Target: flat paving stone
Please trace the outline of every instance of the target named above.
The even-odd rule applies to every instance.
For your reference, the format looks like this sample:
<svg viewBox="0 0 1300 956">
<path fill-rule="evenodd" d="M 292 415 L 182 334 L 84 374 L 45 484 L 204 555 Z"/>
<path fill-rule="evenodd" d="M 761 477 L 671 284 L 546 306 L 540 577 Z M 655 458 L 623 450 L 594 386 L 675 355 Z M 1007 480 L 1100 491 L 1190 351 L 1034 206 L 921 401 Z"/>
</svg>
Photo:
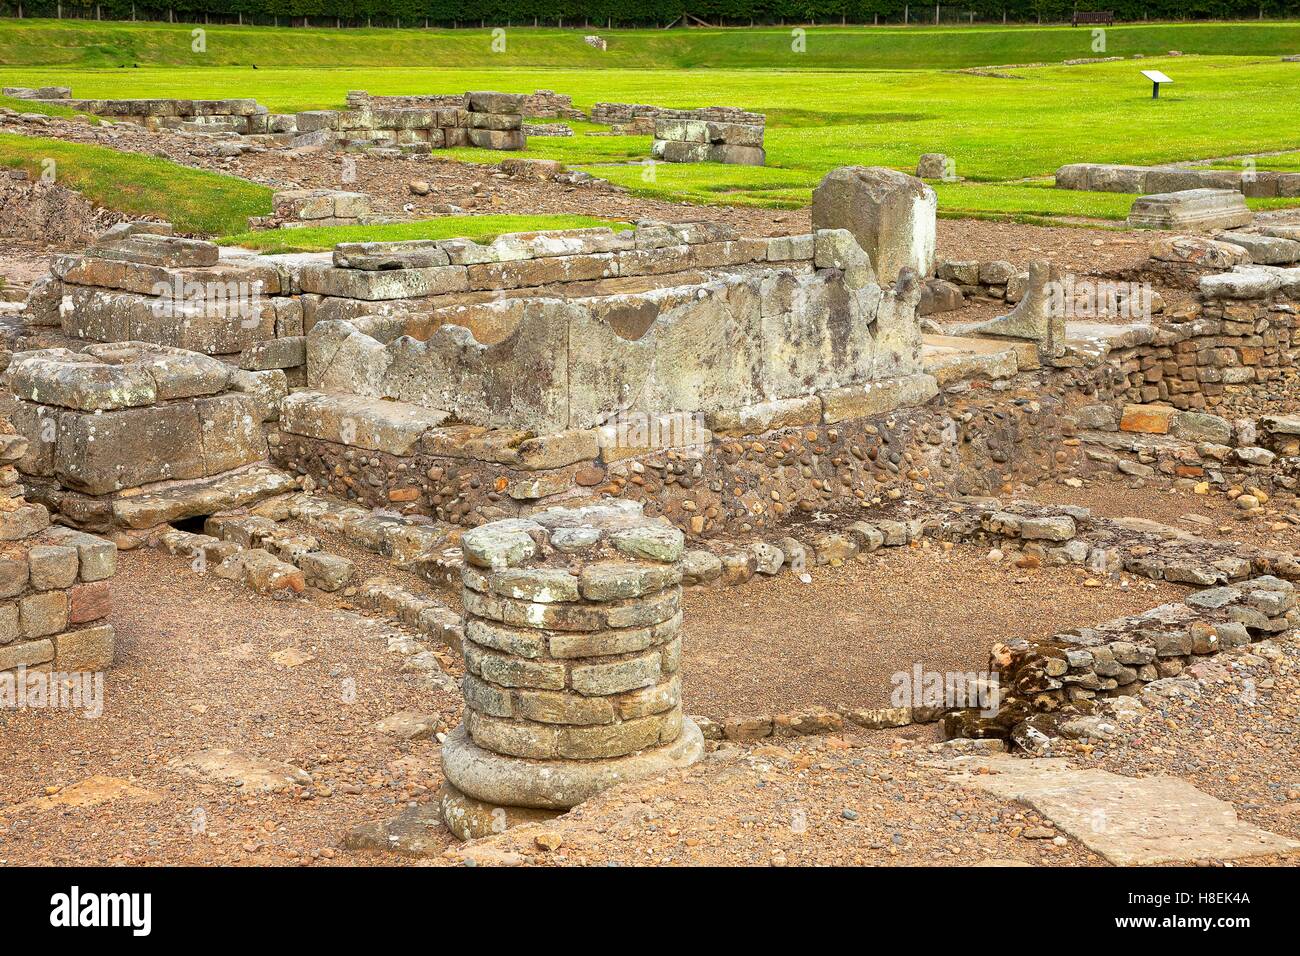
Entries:
<svg viewBox="0 0 1300 956">
<path fill-rule="evenodd" d="M 1096 769 L 1075 769 L 1063 758 L 1024 759 L 1011 756 L 962 757 L 937 765 L 953 772 L 961 785 L 1027 804 L 1052 821 L 1060 829 L 1115 865 L 1148 865 L 1212 859 L 1224 860 L 1300 852 L 1300 843 L 1240 821 L 1232 805 L 1204 793 L 1186 781 L 1172 777 L 1131 778 Z"/>
</svg>

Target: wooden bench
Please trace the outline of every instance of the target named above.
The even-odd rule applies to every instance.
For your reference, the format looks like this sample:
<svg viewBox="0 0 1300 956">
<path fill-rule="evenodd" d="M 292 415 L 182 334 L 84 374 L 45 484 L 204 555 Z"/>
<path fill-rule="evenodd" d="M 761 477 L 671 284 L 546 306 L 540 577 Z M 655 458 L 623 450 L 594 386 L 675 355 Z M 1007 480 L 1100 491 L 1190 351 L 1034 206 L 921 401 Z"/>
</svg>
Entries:
<svg viewBox="0 0 1300 956">
<path fill-rule="evenodd" d="M 1113 25 L 1115 20 L 1113 11 L 1075 11 L 1072 18 L 1072 26 L 1085 25 Z"/>
</svg>

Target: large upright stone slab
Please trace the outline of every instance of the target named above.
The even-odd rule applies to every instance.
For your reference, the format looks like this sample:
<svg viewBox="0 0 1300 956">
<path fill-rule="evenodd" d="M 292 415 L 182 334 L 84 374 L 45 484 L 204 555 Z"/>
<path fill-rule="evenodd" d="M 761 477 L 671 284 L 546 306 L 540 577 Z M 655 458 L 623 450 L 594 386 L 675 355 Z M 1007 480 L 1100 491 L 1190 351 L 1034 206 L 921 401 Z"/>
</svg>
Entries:
<svg viewBox="0 0 1300 956">
<path fill-rule="evenodd" d="M 462 536 L 465 627 L 465 720 L 443 744 L 442 764 L 447 783 L 441 796 L 444 821 L 462 840 L 481 836 L 508 825 L 517 807 L 563 812 L 615 784 L 685 767 L 699 758 L 704 747 L 699 729 L 682 714 L 680 678 L 683 533 L 645 517 L 638 503 L 614 502 L 577 508 L 553 508 L 524 519 L 508 519 L 479 526 Z"/>
<path fill-rule="evenodd" d="M 1235 190 L 1203 188 L 1161 193 L 1137 197 L 1128 216 L 1128 225 L 1147 228 L 1208 230 L 1232 228 L 1249 224 L 1253 217 L 1245 202 L 1243 194 Z"/>
<path fill-rule="evenodd" d="M 1063 354 L 1065 339 L 1065 317 L 1068 312 L 1067 291 L 1055 275 L 1055 270 L 1047 260 L 1031 262 L 1029 283 L 1022 299 L 1009 313 L 962 329 L 962 334 L 1027 339 L 1037 342 L 1040 357 L 1046 359 Z"/>
<path fill-rule="evenodd" d="M 912 268 L 920 277 L 933 274 L 936 233 L 937 194 L 919 179 L 887 168 L 852 166 L 838 168 L 828 173 L 813 193 L 812 225 L 814 230 L 845 229 L 852 233 L 873 264 L 878 281 L 882 286 L 895 283 L 902 268 Z"/>
</svg>

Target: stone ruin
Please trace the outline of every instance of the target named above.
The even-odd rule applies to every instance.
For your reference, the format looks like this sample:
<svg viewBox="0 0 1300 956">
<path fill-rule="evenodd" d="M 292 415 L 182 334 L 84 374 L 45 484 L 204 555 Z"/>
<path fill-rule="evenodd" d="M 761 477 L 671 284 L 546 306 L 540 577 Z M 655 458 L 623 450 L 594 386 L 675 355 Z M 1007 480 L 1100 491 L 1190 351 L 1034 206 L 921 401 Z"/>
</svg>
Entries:
<svg viewBox="0 0 1300 956">
<path fill-rule="evenodd" d="M 4 493 L 0 500 L 0 672 L 32 671 L 65 673 L 102 671 L 112 663 L 115 652 L 115 631 L 106 620 L 112 608 L 110 581 L 116 570 L 117 547 L 110 541 L 66 527 L 51 525 L 50 513 L 43 505 L 27 502 L 16 466 L 28 456 L 31 442 L 6 423 L 0 434 L 0 476 L 4 481 Z"/>
<path fill-rule="evenodd" d="M 63 519 L 86 529 L 150 527 L 184 516 L 168 504 L 182 487 L 189 497 L 231 482 L 232 477 L 257 480 L 257 470 L 246 468 L 266 460 L 267 448 L 262 426 L 264 410 L 255 396 L 229 389 L 236 370 L 224 362 L 187 350 L 130 341 L 90 346 L 78 353 L 59 348 L 17 354 L 4 375 L 16 401 L 11 414 L 16 428 L 28 440 L 27 451 L 16 465 L 31 483 L 36 497 L 52 506 Z M 141 494 L 144 488 L 158 489 L 158 494 Z"/>
<path fill-rule="evenodd" d="M 654 115 L 652 157 L 668 162 L 708 162 L 760 166 L 766 164 L 763 144 L 765 119 L 763 115 L 736 109 L 713 107 L 700 110 L 659 110 Z"/>
<path fill-rule="evenodd" d="M 587 119 L 568 97 L 546 89 L 523 94 L 482 91 L 460 94 L 372 95 L 366 91 L 349 91 L 345 110 L 311 110 L 290 114 L 273 113 L 253 99 L 75 99 L 67 87 L 6 87 L 5 96 L 66 107 L 117 122 L 222 138 L 218 148 L 234 156 L 255 145 L 294 149 L 334 148 L 362 152 L 380 158 L 413 157 L 441 149 L 472 147 L 501 151 L 525 150 L 528 135 L 571 136 L 573 130 L 562 124 L 525 124 L 524 117 Z M 616 133 L 653 135 L 652 157 L 669 162 L 709 162 L 764 166 L 764 115 L 728 106 L 684 110 L 633 104 L 598 103 L 592 108 L 591 121 L 611 125 Z M 368 222 L 369 210 L 356 216 L 334 215 L 335 225 Z M 293 215 L 276 210 L 276 221 L 294 221 Z M 305 197 L 285 197 L 285 204 Z"/>
<path fill-rule="evenodd" d="M 739 739 L 943 719 L 949 734 L 1008 738 L 1027 749 L 1043 734 L 1095 714 L 1099 702 L 1177 678 L 1196 656 L 1257 639 L 1292 621 L 1300 562 L 1282 552 L 1196 538 L 1133 519 L 1103 519 L 1079 508 L 993 500 L 1013 479 L 1104 472 L 1224 490 L 1300 491 L 1300 419 L 1284 414 L 1249 416 L 1250 402 L 1292 368 L 1300 270 L 1247 262 L 1248 249 L 1175 243 L 1195 305 L 1155 318 L 1106 325 L 1068 319 L 1051 307 L 1052 268 L 940 267 L 967 288 L 999 289 L 1015 309 L 955 335 L 925 335 L 918 312 L 924 279 L 934 275 L 934 191 L 895 171 L 851 168 L 832 171 L 815 193 L 810 234 L 748 240 L 716 225 L 639 222 L 635 228 L 506 235 L 485 246 L 465 240 L 341 244 L 328 254 L 258 255 L 125 225 L 77 255 L 58 257 L 25 306 L 25 341 L 5 372 L 16 433 L 0 442 L 11 468 L 5 535 L 25 554 L 12 597 L 17 638 L 0 644 L 0 663 L 59 666 L 59 645 L 106 647 L 103 555 L 128 540 L 211 561 L 218 575 L 275 595 L 343 588 L 355 569 L 323 551 L 313 532 L 335 532 L 431 582 L 461 582 L 463 614 L 390 585 L 364 585 L 356 599 L 464 654 L 465 721 L 445 741 L 441 817 L 462 837 L 565 810 L 606 786 L 690 763 L 706 738 Z M 994 718 L 927 708 L 689 719 L 680 710 L 680 587 L 730 585 L 815 564 L 840 564 L 928 540 L 981 543 L 1101 576 L 1127 573 L 1226 591 L 1049 641 L 1011 644 L 999 666 L 1016 691 Z"/>
<path fill-rule="evenodd" d="M 453 96 L 373 98 L 363 91 L 350 92 L 347 110 L 316 110 L 290 114 L 274 114 L 251 98 L 209 100 L 179 99 L 74 99 L 66 88 L 5 88 L 5 95 L 63 106 L 110 120 L 135 124 L 145 128 L 228 135 L 242 142 L 293 148 L 330 146 L 350 150 L 382 150 L 376 155 L 417 155 L 444 148 L 473 147 L 496 150 L 522 150 L 527 143 L 522 128 L 524 95 L 477 91 Z"/>
<path fill-rule="evenodd" d="M 1244 196 L 1236 190 L 1197 188 L 1188 190 L 1139 196 L 1134 202 L 1127 221 L 1130 226 L 1148 228 L 1207 231 L 1245 226 L 1252 222 L 1253 215 L 1246 205 Z"/>
<path fill-rule="evenodd" d="M 1168 193 L 1199 189 L 1235 190 L 1246 196 L 1267 198 L 1300 196 L 1300 174 L 1255 169 L 1221 170 L 1181 166 L 1143 166 L 1089 163 L 1077 163 L 1063 166 L 1056 171 L 1055 184 L 1057 188 L 1077 190 L 1145 194 Z"/>
<path fill-rule="evenodd" d="M 638 506 L 624 502 L 575 508 L 551 508 L 528 517 L 484 524 L 463 536 L 464 664 L 465 719 L 446 739 L 441 753 L 446 782 L 439 802 L 443 821 L 462 839 L 488 835 L 516 822 L 562 813 L 613 785 L 688 766 L 703 754 L 701 729 L 682 714 L 680 677 L 683 532 L 646 519 Z"/>
<path fill-rule="evenodd" d="M 384 105 L 384 99 L 375 100 L 362 90 L 348 93 L 348 109 L 343 111 L 317 110 L 297 114 L 296 122 L 299 133 L 317 135 L 322 142 L 331 142 L 345 149 L 393 149 L 395 155 L 426 153 L 435 149 L 471 146 L 495 150 L 522 150 L 527 144 L 522 130 L 524 95 L 480 91 L 431 99 L 431 105 Z"/>
</svg>

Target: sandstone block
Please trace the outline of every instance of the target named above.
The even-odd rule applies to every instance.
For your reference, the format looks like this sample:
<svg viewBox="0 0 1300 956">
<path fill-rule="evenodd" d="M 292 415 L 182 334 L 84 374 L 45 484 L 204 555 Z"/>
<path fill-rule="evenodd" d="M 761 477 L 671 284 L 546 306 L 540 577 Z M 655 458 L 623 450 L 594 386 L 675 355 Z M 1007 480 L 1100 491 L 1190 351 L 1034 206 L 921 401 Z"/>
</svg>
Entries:
<svg viewBox="0 0 1300 956">
<path fill-rule="evenodd" d="M 68 599 L 65 591 L 47 591 L 27 595 L 19 600 L 20 628 L 24 638 L 37 638 L 59 633 L 66 628 L 68 621 Z"/>
<path fill-rule="evenodd" d="M 77 578 L 79 562 L 77 549 L 70 547 L 39 545 L 31 548 L 28 555 L 31 586 L 37 590 L 67 589 L 71 587 Z"/>
<path fill-rule="evenodd" d="M 1130 404 L 1124 407 L 1120 422 L 1120 431 L 1156 434 L 1168 434 L 1177 410 L 1169 406 L 1140 405 Z"/>
<path fill-rule="evenodd" d="M 83 624 L 106 617 L 112 610 L 112 599 L 110 586 L 107 580 L 77 585 L 69 590 L 69 623 L 73 625 Z"/>
<path fill-rule="evenodd" d="M 70 672 L 96 672 L 106 670 L 113 662 L 115 654 L 115 632 L 112 624 L 103 625 L 66 632 L 54 637 L 54 666 L 56 670 Z"/>
<path fill-rule="evenodd" d="M 23 666 L 30 668 L 50 662 L 54 657 L 54 646 L 51 640 L 34 640 L 0 647 L 0 672 Z"/>
</svg>

